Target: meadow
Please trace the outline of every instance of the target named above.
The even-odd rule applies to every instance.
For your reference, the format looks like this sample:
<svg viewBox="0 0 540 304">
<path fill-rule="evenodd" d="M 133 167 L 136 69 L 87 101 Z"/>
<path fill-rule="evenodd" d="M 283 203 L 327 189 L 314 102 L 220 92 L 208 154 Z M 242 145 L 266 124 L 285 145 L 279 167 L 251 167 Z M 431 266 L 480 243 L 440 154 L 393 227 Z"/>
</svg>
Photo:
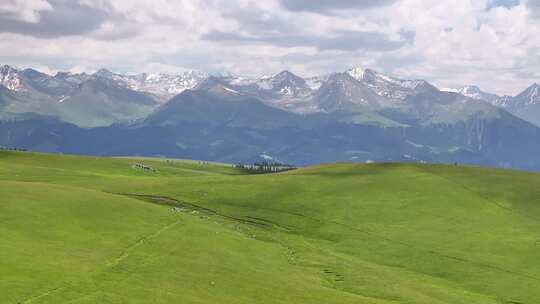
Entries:
<svg viewBox="0 0 540 304">
<path fill-rule="evenodd" d="M 540 302 L 540 174 L 466 166 L 413 164 L 332 164 L 308 167 L 281 173 L 251 175 L 230 165 L 194 161 L 126 158 L 106 158 L 0 151 L 0 303 L 309 303 L 534 304 Z M 143 169 L 135 164 L 143 164 L 152 170 Z"/>
</svg>

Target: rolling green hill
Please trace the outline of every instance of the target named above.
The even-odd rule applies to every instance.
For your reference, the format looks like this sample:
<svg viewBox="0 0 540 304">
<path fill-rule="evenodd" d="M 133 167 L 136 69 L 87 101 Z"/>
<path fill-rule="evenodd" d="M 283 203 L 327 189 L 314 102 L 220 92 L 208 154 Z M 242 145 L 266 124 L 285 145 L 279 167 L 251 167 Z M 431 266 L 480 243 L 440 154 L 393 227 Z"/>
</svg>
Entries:
<svg viewBox="0 0 540 304">
<path fill-rule="evenodd" d="M 410 303 L 443 304 L 540 303 L 540 175 L 522 172 L 458 166 L 402 164 L 376 164 L 364 165 L 338 164 L 310 167 L 278 174 L 250 175 L 226 165 L 173 160 L 82 157 L 12 152 L 0 152 L 0 303 L 373 303 L 381 304 Z"/>
</svg>

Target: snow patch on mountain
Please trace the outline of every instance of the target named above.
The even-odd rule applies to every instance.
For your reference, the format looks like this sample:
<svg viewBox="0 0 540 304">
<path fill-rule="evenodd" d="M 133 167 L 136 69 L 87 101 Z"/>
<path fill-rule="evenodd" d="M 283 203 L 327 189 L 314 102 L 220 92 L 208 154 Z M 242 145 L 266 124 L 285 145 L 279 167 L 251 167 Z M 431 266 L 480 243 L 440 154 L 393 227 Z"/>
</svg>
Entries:
<svg viewBox="0 0 540 304">
<path fill-rule="evenodd" d="M 306 83 L 311 90 L 317 90 L 327 81 L 330 76 L 331 75 L 325 75 L 321 76 L 317 76 L 306 78 L 305 79 Z"/>
<path fill-rule="evenodd" d="M 507 108 L 511 106 L 513 102 L 514 97 L 506 95 L 502 96 L 493 102 L 493 105 L 504 108 Z"/>
<path fill-rule="evenodd" d="M 223 90 L 224 90 L 231 93 L 238 95 L 241 95 L 241 93 L 237 91 L 232 89 L 225 86 L 222 86 Z"/>
<path fill-rule="evenodd" d="M 535 83 L 526 90 L 523 94 L 525 98 L 525 103 L 528 105 L 536 104 L 540 103 L 540 85 L 539 85 Z"/>
<path fill-rule="evenodd" d="M 264 153 L 260 155 L 261 158 L 267 161 L 271 161 L 275 159 L 271 156 L 267 154 Z"/>
<path fill-rule="evenodd" d="M 346 72 L 348 75 L 372 89 L 377 95 L 388 99 L 396 104 L 401 103 L 407 97 L 429 89 L 436 89 L 424 80 L 405 80 L 385 75 L 370 69 L 356 68 L 350 69 Z"/>
<path fill-rule="evenodd" d="M 495 94 L 489 93 L 483 91 L 477 86 L 472 85 L 469 85 L 458 88 L 444 88 L 440 90 L 443 91 L 455 93 L 477 100 L 482 100 L 490 103 L 494 105 L 500 104 L 501 97 Z"/>
<path fill-rule="evenodd" d="M 259 89 L 266 90 L 272 90 L 274 87 L 273 83 L 273 79 L 272 77 L 264 76 L 254 83 L 258 86 Z"/>
<path fill-rule="evenodd" d="M 360 67 L 355 67 L 346 71 L 347 75 L 348 74 L 355 79 L 361 81 L 364 77 L 364 75 L 366 70 Z"/>
<path fill-rule="evenodd" d="M 163 103 L 175 95 L 179 94 L 186 90 L 194 88 L 204 80 L 210 76 L 206 73 L 195 71 L 187 71 L 183 73 L 171 75 L 172 74 L 154 73 L 144 73 L 132 75 L 121 74 L 113 73 L 107 70 L 102 69 L 94 74 L 95 76 L 108 78 L 114 80 L 117 84 L 135 91 L 150 93 L 158 97 Z"/>
<path fill-rule="evenodd" d="M 25 88 L 19 72 L 20 71 L 8 65 L 3 65 L 5 66 L 0 67 L 0 84 L 13 91 L 26 91 L 26 88 Z"/>
</svg>

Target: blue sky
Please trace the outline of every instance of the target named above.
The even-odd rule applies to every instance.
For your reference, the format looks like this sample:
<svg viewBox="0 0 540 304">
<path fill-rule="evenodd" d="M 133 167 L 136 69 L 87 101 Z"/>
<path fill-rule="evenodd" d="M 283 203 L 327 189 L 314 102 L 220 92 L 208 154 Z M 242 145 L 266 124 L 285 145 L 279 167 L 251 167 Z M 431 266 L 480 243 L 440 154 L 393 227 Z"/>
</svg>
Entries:
<svg viewBox="0 0 540 304">
<path fill-rule="evenodd" d="M 520 2 L 519 0 L 489 0 L 487 3 L 486 8 L 489 9 L 497 7 L 501 7 L 510 8 L 516 6 L 517 6 L 521 3 Z"/>
<path fill-rule="evenodd" d="M 91 72 L 103 67 L 122 72 L 176 72 L 191 69 L 213 72 L 228 72 L 251 76 L 277 73 L 285 68 L 303 76 L 308 76 L 344 70 L 356 65 L 403 78 L 423 78 L 441 87 L 453 87 L 469 84 L 476 84 L 487 90 L 502 94 L 515 94 L 540 78 L 540 13 L 540 0 L 464 0 L 452 1 L 430 0 L 264 0 L 45 0 L 2 0 L 0 6 L 0 62 L 21 67 L 32 67 L 50 73 L 60 70 L 83 71 Z"/>
</svg>

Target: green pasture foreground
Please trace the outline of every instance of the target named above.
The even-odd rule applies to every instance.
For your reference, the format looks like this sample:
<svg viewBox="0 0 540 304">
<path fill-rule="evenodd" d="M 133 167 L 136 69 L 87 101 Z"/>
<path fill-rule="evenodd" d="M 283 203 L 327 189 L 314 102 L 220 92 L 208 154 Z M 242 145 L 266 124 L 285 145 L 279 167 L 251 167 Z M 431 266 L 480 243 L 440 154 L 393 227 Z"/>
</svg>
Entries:
<svg viewBox="0 0 540 304">
<path fill-rule="evenodd" d="M 540 303 L 540 175 L 513 171 L 444 165 L 384 164 L 357 165 L 349 164 L 322 165 L 276 174 L 250 175 L 226 165 L 170 160 L 80 157 L 0 151 L 0 303 L 318 303 L 533 304 Z M 143 164 L 152 170 L 142 169 L 134 164 Z"/>
</svg>

